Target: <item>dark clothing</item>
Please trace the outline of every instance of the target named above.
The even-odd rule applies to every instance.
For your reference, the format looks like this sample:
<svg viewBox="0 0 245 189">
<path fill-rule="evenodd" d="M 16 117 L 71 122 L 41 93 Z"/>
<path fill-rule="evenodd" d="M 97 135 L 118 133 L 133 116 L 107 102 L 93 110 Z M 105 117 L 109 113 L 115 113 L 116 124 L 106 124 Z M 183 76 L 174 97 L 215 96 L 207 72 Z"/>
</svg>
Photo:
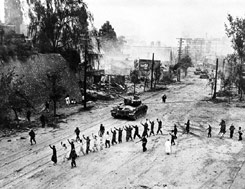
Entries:
<svg viewBox="0 0 245 189">
<path fill-rule="evenodd" d="M 128 142 L 129 138 L 129 132 L 127 127 L 126 126 L 124 130 L 126 131 L 126 142 Z"/>
<path fill-rule="evenodd" d="M 132 136 L 132 132 L 133 128 L 131 127 L 125 127 L 126 135 L 126 142 L 130 141 L 129 140 L 129 139 L 133 140 Z"/>
<path fill-rule="evenodd" d="M 141 125 L 145 128 L 144 129 L 142 134 L 142 138 L 143 137 L 147 136 L 148 138 L 148 132 L 149 128 L 148 130 L 148 124 L 146 123 Z"/>
<path fill-rule="evenodd" d="M 239 137 L 239 139 L 237 140 L 241 141 L 242 139 L 242 134 L 243 134 L 241 130 L 238 131 Z"/>
<path fill-rule="evenodd" d="M 71 146 L 71 152 L 74 148 L 75 150 L 75 147 L 74 142 L 70 142 L 68 139 L 68 141 Z"/>
<path fill-rule="evenodd" d="M 151 122 L 150 120 L 151 128 L 149 136 L 150 135 L 151 137 L 151 134 L 155 135 L 154 132 L 154 121 Z"/>
<path fill-rule="evenodd" d="M 105 144 L 106 149 L 107 147 L 110 148 L 110 142 L 111 141 L 107 140 L 106 139 Z"/>
<path fill-rule="evenodd" d="M 105 131 L 105 127 L 101 124 L 100 126 L 99 135 L 100 137 L 103 136 L 103 135 Z"/>
<path fill-rule="evenodd" d="M 57 155 L 56 148 L 55 147 L 51 147 L 51 146 L 49 147 L 53 150 L 53 154 L 51 158 L 51 161 L 55 162 L 53 163 L 56 164 L 57 162 Z"/>
<path fill-rule="evenodd" d="M 40 118 L 40 122 L 41 120 L 42 127 L 45 127 L 45 124 L 46 120 L 44 115 L 41 115 Z"/>
<path fill-rule="evenodd" d="M 139 129 L 137 125 L 132 127 L 135 129 L 133 140 L 134 138 L 135 140 L 136 136 L 139 136 L 137 137 L 141 139 L 141 136 L 139 134 Z"/>
<path fill-rule="evenodd" d="M 232 124 L 229 129 L 230 131 L 230 138 L 233 138 L 233 136 L 235 128 Z"/>
<path fill-rule="evenodd" d="M 76 128 L 74 132 L 76 133 L 76 141 L 80 141 L 80 135 L 79 137 L 80 132 L 79 128 Z"/>
<path fill-rule="evenodd" d="M 115 128 L 118 132 L 118 142 L 121 143 L 122 143 L 122 134 L 123 130 L 121 128 L 117 129 Z"/>
<path fill-rule="evenodd" d="M 185 125 L 186 125 L 186 133 L 189 134 L 190 126 L 190 122 L 189 119 Z"/>
<path fill-rule="evenodd" d="M 132 127 L 128 127 L 128 139 L 132 139 L 130 140 L 133 141 L 132 134 L 133 127 L 132 129 Z"/>
<path fill-rule="evenodd" d="M 160 131 L 162 135 L 163 134 L 161 129 L 162 127 L 162 121 L 160 119 L 158 122 L 158 129 L 156 134 L 158 134 Z"/>
<path fill-rule="evenodd" d="M 171 138 L 171 145 L 175 145 L 175 141 L 174 141 L 176 138 L 175 134 L 171 133 L 170 132 Z"/>
<path fill-rule="evenodd" d="M 31 112 L 32 111 L 28 110 L 26 116 L 28 121 L 30 122 Z"/>
<path fill-rule="evenodd" d="M 74 142 L 70 142 L 68 139 L 69 145 L 70 143 L 71 149 L 70 154 L 68 159 L 71 159 L 71 154 L 74 149 L 75 151 L 75 147 Z"/>
<path fill-rule="evenodd" d="M 144 137 L 141 139 L 142 141 L 143 152 L 147 151 L 146 145 L 147 143 L 147 139 Z"/>
<path fill-rule="evenodd" d="M 112 142 L 111 140 L 112 145 L 117 144 L 116 139 L 116 130 L 110 132 L 112 132 Z"/>
<path fill-rule="evenodd" d="M 177 137 L 177 133 L 178 131 L 176 126 L 174 126 L 174 128 L 173 132 L 175 136 L 176 137 Z"/>
<path fill-rule="evenodd" d="M 73 151 L 72 149 L 71 153 L 70 157 L 71 155 L 71 167 L 76 167 L 76 163 L 75 160 L 77 157 L 77 155 L 74 149 Z"/>
<path fill-rule="evenodd" d="M 162 96 L 162 102 L 164 102 L 165 103 L 167 98 L 165 94 Z"/>
<path fill-rule="evenodd" d="M 210 125 L 208 128 L 208 138 L 211 138 L 212 127 Z"/>
<path fill-rule="evenodd" d="M 91 151 L 90 148 L 90 141 L 92 141 L 88 138 L 83 137 L 84 139 L 85 141 L 86 139 L 86 154 L 87 154 Z"/>
<path fill-rule="evenodd" d="M 33 130 L 32 129 L 29 133 L 30 137 L 30 141 L 32 145 L 33 144 L 32 141 L 35 142 L 36 145 L 35 136 L 35 134 Z"/>
<path fill-rule="evenodd" d="M 220 124 L 221 128 L 220 129 L 220 133 L 221 133 L 225 134 L 226 132 L 226 126 L 225 121 L 222 120 Z"/>
</svg>

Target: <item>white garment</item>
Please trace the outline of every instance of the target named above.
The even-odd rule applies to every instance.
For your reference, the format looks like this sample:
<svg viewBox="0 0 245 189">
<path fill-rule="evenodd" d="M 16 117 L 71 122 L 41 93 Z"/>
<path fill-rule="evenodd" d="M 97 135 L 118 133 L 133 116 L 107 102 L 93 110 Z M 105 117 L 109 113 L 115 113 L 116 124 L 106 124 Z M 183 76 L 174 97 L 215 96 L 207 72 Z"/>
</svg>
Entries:
<svg viewBox="0 0 245 189">
<path fill-rule="evenodd" d="M 171 153 L 171 143 L 168 139 L 165 143 L 165 152 L 167 153 Z"/>
<path fill-rule="evenodd" d="M 64 163 L 67 159 L 68 157 L 68 151 L 66 147 L 63 147 L 63 152 L 64 150 L 63 154 L 64 152 L 63 157 L 62 159 Z"/>
<path fill-rule="evenodd" d="M 71 98 L 67 97 L 65 99 L 67 105 L 71 104 L 70 103 L 70 99 Z"/>
<path fill-rule="evenodd" d="M 110 140 L 110 135 L 108 134 L 105 135 L 105 140 Z"/>
<path fill-rule="evenodd" d="M 103 137 L 100 137 L 99 141 L 100 139 L 100 150 L 103 150 L 104 142 Z"/>
</svg>

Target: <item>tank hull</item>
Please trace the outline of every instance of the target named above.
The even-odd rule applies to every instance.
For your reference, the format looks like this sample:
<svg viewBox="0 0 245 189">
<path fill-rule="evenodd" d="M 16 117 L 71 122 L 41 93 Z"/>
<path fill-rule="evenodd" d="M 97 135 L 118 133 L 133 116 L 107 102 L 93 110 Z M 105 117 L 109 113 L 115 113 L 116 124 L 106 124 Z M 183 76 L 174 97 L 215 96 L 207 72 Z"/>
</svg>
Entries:
<svg viewBox="0 0 245 189">
<path fill-rule="evenodd" d="M 136 107 L 131 107 L 122 105 L 120 106 L 114 107 L 111 111 L 111 115 L 115 118 L 127 119 L 131 120 L 135 120 L 140 117 L 144 116 L 147 112 L 148 108 L 148 106 L 144 104 L 142 104 Z"/>
</svg>

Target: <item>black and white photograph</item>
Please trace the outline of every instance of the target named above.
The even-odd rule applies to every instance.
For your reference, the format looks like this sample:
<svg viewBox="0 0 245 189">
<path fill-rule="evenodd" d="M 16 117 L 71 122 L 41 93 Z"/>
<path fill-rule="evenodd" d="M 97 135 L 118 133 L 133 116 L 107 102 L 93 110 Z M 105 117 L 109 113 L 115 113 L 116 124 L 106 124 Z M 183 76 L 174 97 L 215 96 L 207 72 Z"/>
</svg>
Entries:
<svg viewBox="0 0 245 189">
<path fill-rule="evenodd" d="M 245 0 L 0 0 L 0 188 L 7 189 L 245 189 L 245 146 L 243 136 L 245 129 Z"/>
</svg>

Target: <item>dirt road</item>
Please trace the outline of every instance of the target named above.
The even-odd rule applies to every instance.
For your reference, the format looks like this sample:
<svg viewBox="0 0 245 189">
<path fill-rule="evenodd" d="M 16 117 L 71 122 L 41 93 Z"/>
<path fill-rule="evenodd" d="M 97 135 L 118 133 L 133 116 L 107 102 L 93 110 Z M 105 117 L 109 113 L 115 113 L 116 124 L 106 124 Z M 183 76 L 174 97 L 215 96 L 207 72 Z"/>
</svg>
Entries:
<svg viewBox="0 0 245 189">
<path fill-rule="evenodd" d="M 179 84 L 170 85 L 167 91 L 167 103 L 161 103 L 161 92 L 144 93 L 142 97 L 149 108 L 146 116 L 135 121 L 118 120 L 111 117 L 109 112 L 112 105 L 73 115 L 64 120 L 59 129 L 38 129 L 37 134 L 37 145 L 30 146 L 27 132 L 11 137 L 11 141 L 7 142 L 8 138 L 2 138 L 0 146 L 1 151 L 0 166 L 0 187 L 5 188 L 86 188 L 112 188 L 194 188 L 245 188 L 244 175 L 244 142 L 237 141 L 238 137 L 237 132 L 239 126 L 243 127 L 245 110 L 232 104 L 222 103 L 214 103 L 209 100 L 208 89 L 206 85 L 207 81 L 197 78 L 192 74 Z M 143 153 L 141 143 L 131 142 L 125 142 L 125 136 L 122 144 L 118 144 L 107 149 L 84 156 L 80 156 L 77 160 L 77 167 L 71 170 L 70 162 L 62 162 L 63 151 L 60 144 L 61 141 L 67 143 L 67 139 L 75 138 L 74 129 L 78 126 L 84 135 L 97 134 L 100 123 L 104 124 L 107 130 L 114 127 L 119 127 L 129 124 L 139 124 L 147 118 L 155 121 L 157 117 L 163 120 L 163 135 L 152 136 L 148 139 L 147 152 Z M 173 152 L 169 156 L 165 154 L 164 143 L 170 137 L 169 133 L 174 124 L 178 125 L 178 135 L 177 144 L 172 148 Z M 228 128 L 232 122 L 236 127 L 234 139 L 230 139 L 227 132 L 224 139 L 217 137 L 219 130 L 219 123 L 221 119 L 225 120 Z M 55 167 L 50 160 L 52 153 L 49 144 L 56 145 L 58 154 L 58 163 Z M 191 122 L 190 135 L 184 133 L 184 124 L 189 118 Z M 208 124 L 213 125 L 212 138 L 207 138 L 207 130 Z M 22 135 L 27 137 L 27 140 L 19 140 Z M 139 131 L 142 132 L 142 126 Z"/>
</svg>

